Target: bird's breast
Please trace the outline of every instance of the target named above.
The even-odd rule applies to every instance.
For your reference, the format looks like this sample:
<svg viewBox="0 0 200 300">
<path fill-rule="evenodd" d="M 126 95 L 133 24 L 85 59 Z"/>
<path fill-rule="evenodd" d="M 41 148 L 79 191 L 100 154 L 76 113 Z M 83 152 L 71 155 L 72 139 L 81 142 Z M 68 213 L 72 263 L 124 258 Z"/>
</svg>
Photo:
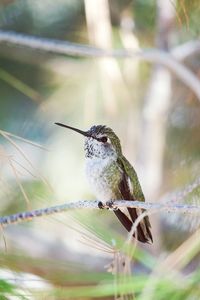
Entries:
<svg viewBox="0 0 200 300">
<path fill-rule="evenodd" d="M 93 158 L 89 158 L 87 159 L 86 160 L 86 176 L 92 191 L 97 198 L 102 201 L 107 201 L 116 199 L 120 196 L 118 194 L 117 196 L 118 186 L 121 179 L 122 175 L 121 171 L 117 163 L 116 159 L 104 158 L 106 159 Z"/>
</svg>

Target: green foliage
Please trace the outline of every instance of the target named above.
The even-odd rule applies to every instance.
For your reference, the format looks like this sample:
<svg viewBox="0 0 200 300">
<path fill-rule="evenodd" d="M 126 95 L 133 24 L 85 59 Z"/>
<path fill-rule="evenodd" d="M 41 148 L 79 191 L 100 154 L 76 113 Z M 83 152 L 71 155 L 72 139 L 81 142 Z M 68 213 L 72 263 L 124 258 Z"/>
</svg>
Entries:
<svg viewBox="0 0 200 300">
<path fill-rule="evenodd" d="M 156 1 L 154 0 L 144 1 L 146 0 L 135 0 L 137 1 L 133 1 L 133 11 L 136 23 L 137 28 L 147 33 L 152 32 L 155 30 L 156 22 Z"/>
<path fill-rule="evenodd" d="M 24 295 L 19 292 L 19 289 L 17 292 L 17 287 L 15 285 L 11 284 L 7 281 L 3 279 L 0 278 L 0 299 L 3 300 L 7 300 L 11 299 L 12 295 L 14 297 L 18 297 L 15 299 L 24 300 L 29 300 Z"/>
</svg>

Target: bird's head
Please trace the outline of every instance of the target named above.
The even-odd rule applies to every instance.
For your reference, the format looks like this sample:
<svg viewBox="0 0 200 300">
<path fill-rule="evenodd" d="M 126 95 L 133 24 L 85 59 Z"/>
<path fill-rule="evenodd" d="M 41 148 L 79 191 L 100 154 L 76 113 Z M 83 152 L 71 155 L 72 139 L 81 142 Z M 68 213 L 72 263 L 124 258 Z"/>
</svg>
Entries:
<svg viewBox="0 0 200 300">
<path fill-rule="evenodd" d="M 120 140 L 119 139 L 112 129 L 104 125 L 96 125 L 92 126 L 89 130 L 85 131 L 60 123 L 54 123 L 57 125 L 70 129 L 79 133 L 85 136 L 85 148 L 84 146 L 86 157 L 89 158 L 101 158 L 114 157 L 120 155 L 122 151 L 121 148 Z"/>
</svg>

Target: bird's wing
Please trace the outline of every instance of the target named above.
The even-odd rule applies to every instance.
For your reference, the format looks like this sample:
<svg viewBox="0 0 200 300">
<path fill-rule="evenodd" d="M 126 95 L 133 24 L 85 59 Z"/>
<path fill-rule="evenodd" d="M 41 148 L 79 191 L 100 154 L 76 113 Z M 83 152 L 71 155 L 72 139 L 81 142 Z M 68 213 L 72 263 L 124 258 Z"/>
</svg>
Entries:
<svg viewBox="0 0 200 300">
<path fill-rule="evenodd" d="M 145 201 L 144 195 L 141 188 L 136 172 L 127 159 L 123 156 L 118 159 L 118 164 L 122 170 L 122 178 L 119 184 L 119 188 L 122 199 L 130 200 L 134 200 Z M 152 234 L 150 230 L 151 226 L 147 215 L 138 225 L 136 235 L 138 240 L 142 242 L 153 242 Z M 127 230 L 130 231 L 131 226 L 133 225 L 129 223 L 134 223 L 138 217 L 144 210 L 133 208 L 128 208 L 129 216 L 130 214 L 131 222 L 129 219 L 121 210 L 116 210 L 115 213 L 118 218 Z"/>
<path fill-rule="evenodd" d="M 134 200 L 143 201 L 145 201 L 145 198 L 140 185 L 136 171 L 134 169 L 127 159 L 123 156 L 121 158 L 120 156 L 119 163 L 120 165 L 123 169 L 125 173 L 128 177 L 129 184 L 132 195 L 133 198 L 134 196 Z M 131 199 L 133 199 L 132 197 Z"/>
</svg>

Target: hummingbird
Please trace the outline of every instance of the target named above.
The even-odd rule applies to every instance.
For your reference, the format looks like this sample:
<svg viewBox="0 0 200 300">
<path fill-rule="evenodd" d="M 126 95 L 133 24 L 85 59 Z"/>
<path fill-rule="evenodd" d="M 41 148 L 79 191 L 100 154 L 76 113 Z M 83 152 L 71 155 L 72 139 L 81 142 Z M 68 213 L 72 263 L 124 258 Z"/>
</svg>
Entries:
<svg viewBox="0 0 200 300">
<path fill-rule="evenodd" d="M 120 200 L 118 199 L 145 201 L 145 199 L 136 171 L 122 153 L 121 141 L 112 129 L 104 125 L 94 125 L 89 130 L 85 131 L 60 123 L 55 123 L 55 124 L 72 130 L 84 136 L 85 138 L 84 148 L 86 161 L 86 167 L 85 169 L 87 178 L 90 186 L 94 194 L 100 202 L 99 203 L 99 208 L 103 207 L 103 203 L 110 203 L 115 200 Z M 129 208 L 129 207 L 124 210 L 117 208 L 113 210 L 118 219 L 129 233 L 135 221 L 144 210 L 135 208 Z M 145 216 L 138 225 L 136 231 L 132 236 L 143 243 L 152 243 L 153 241 L 150 222 L 148 216 Z"/>
</svg>

